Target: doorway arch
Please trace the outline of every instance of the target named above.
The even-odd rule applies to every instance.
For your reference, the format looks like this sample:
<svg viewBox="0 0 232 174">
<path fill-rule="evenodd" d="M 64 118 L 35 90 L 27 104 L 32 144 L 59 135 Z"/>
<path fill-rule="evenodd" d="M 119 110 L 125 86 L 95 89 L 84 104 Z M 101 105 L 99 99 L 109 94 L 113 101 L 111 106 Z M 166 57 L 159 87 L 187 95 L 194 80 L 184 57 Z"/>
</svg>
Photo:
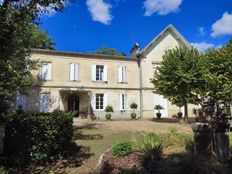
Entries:
<svg viewBox="0 0 232 174">
<path fill-rule="evenodd" d="M 68 98 L 68 106 L 67 104 L 68 111 L 75 111 L 79 112 L 79 104 L 80 104 L 79 100 L 79 96 L 76 94 L 70 94 Z"/>
</svg>

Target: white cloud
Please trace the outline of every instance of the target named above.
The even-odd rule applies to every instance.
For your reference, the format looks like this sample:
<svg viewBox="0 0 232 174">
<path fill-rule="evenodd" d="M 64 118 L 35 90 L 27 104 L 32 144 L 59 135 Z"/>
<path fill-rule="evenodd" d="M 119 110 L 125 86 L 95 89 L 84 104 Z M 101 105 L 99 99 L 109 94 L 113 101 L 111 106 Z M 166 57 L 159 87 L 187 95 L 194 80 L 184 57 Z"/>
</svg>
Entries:
<svg viewBox="0 0 232 174">
<path fill-rule="evenodd" d="M 214 38 L 224 35 L 228 35 L 232 34 L 232 13 L 230 14 L 227 12 L 225 12 L 222 17 L 222 18 L 216 21 L 212 26 L 212 31 L 211 36 Z"/>
<path fill-rule="evenodd" d="M 94 21 L 97 21 L 106 25 L 110 24 L 111 20 L 112 20 L 112 16 L 110 12 L 111 6 L 112 8 L 111 4 L 107 3 L 102 0 L 86 0 L 86 4 L 90 13 L 92 17 L 93 22 Z"/>
<path fill-rule="evenodd" d="M 219 48 L 223 45 L 217 45 L 210 43 L 208 43 L 204 41 L 202 42 L 190 43 L 192 46 L 196 48 L 200 51 L 204 51 L 208 49 L 209 48 Z"/>
<path fill-rule="evenodd" d="M 4 0 L 0 0 L 0 5 L 2 5 L 3 1 Z"/>
<path fill-rule="evenodd" d="M 205 35 L 205 31 L 204 27 L 199 27 L 198 30 L 198 35 L 203 36 Z"/>
<path fill-rule="evenodd" d="M 179 10 L 179 6 L 180 6 L 183 0 L 145 0 L 143 4 L 144 4 L 145 10 L 145 16 L 150 16 L 154 13 L 156 12 L 157 13 L 160 15 L 165 15 L 172 12 L 177 12 Z"/>
</svg>

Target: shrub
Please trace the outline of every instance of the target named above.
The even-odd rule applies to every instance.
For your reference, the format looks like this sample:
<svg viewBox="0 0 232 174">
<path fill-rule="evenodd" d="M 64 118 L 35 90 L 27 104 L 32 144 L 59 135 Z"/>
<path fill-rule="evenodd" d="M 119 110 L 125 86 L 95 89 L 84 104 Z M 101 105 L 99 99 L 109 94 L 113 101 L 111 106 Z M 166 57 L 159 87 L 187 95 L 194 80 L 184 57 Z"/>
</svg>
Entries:
<svg viewBox="0 0 232 174">
<path fill-rule="evenodd" d="M 108 105 L 105 109 L 105 112 L 108 114 L 105 115 L 106 119 L 107 120 L 111 120 L 111 114 L 110 113 L 114 112 L 113 109 L 113 107 Z"/>
<path fill-rule="evenodd" d="M 0 166 L 0 174 L 8 174 L 7 170 L 2 166 Z"/>
<path fill-rule="evenodd" d="M 138 107 L 138 105 L 137 104 L 133 102 L 132 104 L 131 102 L 130 108 L 134 111 L 131 113 L 131 117 L 132 121 L 134 119 L 136 119 L 137 115 L 135 112 L 135 111 Z"/>
<path fill-rule="evenodd" d="M 126 156 L 132 153 L 132 147 L 131 143 L 120 143 L 122 144 L 118 144 L 114 146 L 112 150 L 112 154 L 115 156 Z"/>
<path fill-rule="evenodd" d="M 193 141 L 193 137 L 192 134 L 181 134 L 179 133 L 177 128 L 176 127 L 172 127 L 174 128 L 171 128 L 167 134 L 162 136 L 162 141 L 165 148 L 167 147 L 174 146 L 185 146 L 189 141 Z"/>
<path fill-rule="evenodd" d="M 56 110 L 52 113 L 29 113 L 13 114 L 9 116 L 6 122 L 4 146 L 4 154 L 9 163 L 14 165 L 16 164 L 25 165 L 31 163 L 43 163 L 50 162 L 54 160 L 62 158 L 66 155 L 67 146 L 71 143 L 73 134 L 73 126 L 72 128 L 73 121 L 73 117 L 76 113 L 68 113 Z"/>
<path fill-rule="evenodd" d="M 138 105 L 137 104 L 133 102 L 132 104 L 131 102 L 130 108 L 133 109 L 133 110 L 138 108 Z"/>
<path fill-rule="evenodd" d="M 135 120 L 137 116 L 136 113 L 131 113 L 131 119 L 134 120 Z"/>
<path fill-rule="evenodd" d="M 157 134 L 151 133 L 149 133 L 145 135 L 142 135 L 138 137 L 137 138 L 136 148 L 144 153 L 146 159 L 154 161 L 162 158 L 163 152 L 163 147 L 162 142 L 160 138 Z"/>
</svg>

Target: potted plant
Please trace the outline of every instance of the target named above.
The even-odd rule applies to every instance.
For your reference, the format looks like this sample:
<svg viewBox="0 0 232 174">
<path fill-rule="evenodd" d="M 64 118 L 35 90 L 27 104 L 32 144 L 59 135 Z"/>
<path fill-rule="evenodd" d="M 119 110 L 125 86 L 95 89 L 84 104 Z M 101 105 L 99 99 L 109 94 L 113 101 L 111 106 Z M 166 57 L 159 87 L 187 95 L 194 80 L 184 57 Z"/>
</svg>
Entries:
<svg viewBox="0 0 232 174">
<path fill-rule="evenodd" d="M 179 112 L 177 114 L 178 118 L 182 118 L 183 114 L 181 111 L 181 106 L 179 106 Z"/>
<path fill-rule="evenodd" d="M 112 115 L 110 114 L 114 112 L 113 109 L 113 107 L 108 105 L 105 109 L 106 115 L 105 114 L 106 120 L 111 120 Z"/>
<path fill-rule="evenodd" d="M 137 116 L 135 112 L 135 111 L 138 107 L 138 105 L 137 104 L 133 102 L 134 103 L 131 103 L 130 107 L 133 111 L 131 114 L 131 118 L 132 120 L 137 118 Z"/>
<path fill-rule="evenodd" d="M 165 109 L 160 105 L 155 105 L 154 109 L 158 111 L 156 114 L 156 116 L 159 120 L 160 119 L 162 114 L 161 115 L 160 110 Z"/>
</svg>

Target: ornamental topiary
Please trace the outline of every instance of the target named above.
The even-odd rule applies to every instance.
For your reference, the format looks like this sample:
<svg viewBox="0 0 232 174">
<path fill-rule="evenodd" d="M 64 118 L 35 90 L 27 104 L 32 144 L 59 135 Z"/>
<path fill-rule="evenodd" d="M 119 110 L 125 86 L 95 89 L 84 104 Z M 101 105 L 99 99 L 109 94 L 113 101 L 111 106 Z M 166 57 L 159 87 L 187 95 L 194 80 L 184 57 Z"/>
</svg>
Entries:
<svg viewBox="0 0 232 174">
<path fill-rule="evenodd" d="M 112 150 L 112 154 L 115 156 L 126 156 L 132 153 L 132 147 L 131 143 L 121 143 L 116 145 L 115 145 Z"/>
<path fill-rule="evenodd" d="M 136 119 L 137 115 L 135 112 L 135 111 L 138 107 L 138 105 L 137 104 L 133 102 L 134 103 L 131 103 L 130 107 L 133 111 L 131 114 L 131 119 Z"/>
<path fill-rule="evenodd" d="M 109 105 L 105 108 L 106 116 L 105 114 L 106 120 L 111 120 L 112 115 L 111 114 L 113 111 L 114 113 L 113 107 Z"/>
</svg>

